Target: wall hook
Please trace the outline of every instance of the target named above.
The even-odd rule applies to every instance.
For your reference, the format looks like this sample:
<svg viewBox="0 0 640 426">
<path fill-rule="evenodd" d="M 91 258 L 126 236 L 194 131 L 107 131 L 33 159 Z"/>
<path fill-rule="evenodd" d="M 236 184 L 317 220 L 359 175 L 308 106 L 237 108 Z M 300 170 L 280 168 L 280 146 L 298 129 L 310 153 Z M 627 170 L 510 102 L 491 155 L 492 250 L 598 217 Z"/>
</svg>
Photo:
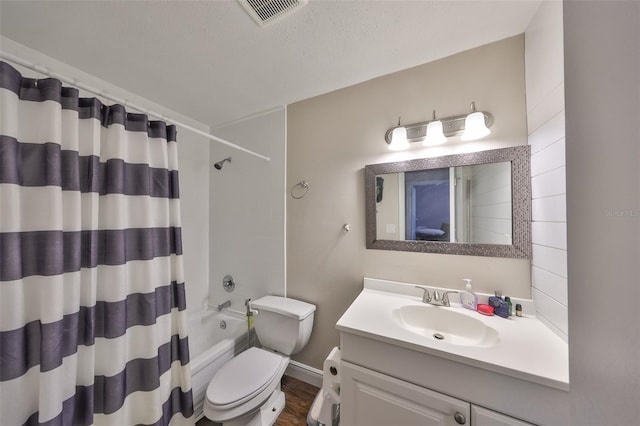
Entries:
<svg viewBox="0 0 640 426">
<path fill-rule="evenodd" d="M 343 225 L 343 229 L 345 232 L 349 232 L 351 229 L 351 225 L 349 224 L 345 224 Z"/>
</svg>

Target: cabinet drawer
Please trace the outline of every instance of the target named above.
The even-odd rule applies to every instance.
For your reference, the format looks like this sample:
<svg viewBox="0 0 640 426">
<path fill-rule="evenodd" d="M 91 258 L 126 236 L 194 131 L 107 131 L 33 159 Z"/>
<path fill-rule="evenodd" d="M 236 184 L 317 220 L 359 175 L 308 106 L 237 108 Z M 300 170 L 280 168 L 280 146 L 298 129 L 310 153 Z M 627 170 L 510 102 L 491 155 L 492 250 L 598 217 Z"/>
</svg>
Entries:
<svg viewBox="0 0 640 426">
<path fill-rule="evenodd" d="M 503 414 L 487 409 L 478 406 L 472 405 L 471 410 L 472 426 L 534 426 L 530 423 L 524 422 Z"/>
<path fill-rule="evenodd" d="M 448 426 L 469 425 L 470 413 L 471 408 L 469 403 L 377 372 L 342 361 L 341 393 L 341 423 L 350 426 L 390 426 L 413 426 L 417 425 L 426 426 Z"/>
</svg>

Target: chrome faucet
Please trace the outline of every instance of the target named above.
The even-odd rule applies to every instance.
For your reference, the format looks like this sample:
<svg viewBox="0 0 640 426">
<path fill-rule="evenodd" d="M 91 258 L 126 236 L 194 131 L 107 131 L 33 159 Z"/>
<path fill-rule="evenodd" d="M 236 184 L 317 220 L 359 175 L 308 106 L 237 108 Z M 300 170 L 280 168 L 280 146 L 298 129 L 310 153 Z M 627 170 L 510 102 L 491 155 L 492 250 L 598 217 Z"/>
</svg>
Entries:
<svg viewBox="0 0 640 426">
<path fill-rule="evenodd" d="M 429 292 L 429 289 L 419 286 L 414 286 L 424 291 L 422 302 L 436 306 L 441 306 L 450 307 L 449 294 L 454 293 L 458 293 L 458 291 L 445 291 L 441 296 L 439 291 L 436 289 L 434 290 L 432 296 Z"/>
<path fill-rule="evenodd" d="M 231 302 L 232 301 L 228 300 L 220 304 L 217 305 L 217 309 L 218 311 L 222 311 L 222 309 L 227 308 L 231 306 Z"/>
<path fill-rule="evenodd" d="M 422 301 L 424 303 L 430 303 L 432 299 L 428 289 L 420 286 L 413 286 L 424 291 Z"/>
</svg>

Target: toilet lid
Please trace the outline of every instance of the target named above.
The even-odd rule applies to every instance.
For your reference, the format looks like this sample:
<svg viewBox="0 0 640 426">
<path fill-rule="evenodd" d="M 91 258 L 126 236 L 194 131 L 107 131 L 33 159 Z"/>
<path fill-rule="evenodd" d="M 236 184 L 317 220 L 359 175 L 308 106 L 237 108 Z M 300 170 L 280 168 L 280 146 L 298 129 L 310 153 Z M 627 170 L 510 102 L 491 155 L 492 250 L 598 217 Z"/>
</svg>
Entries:
<svg viewBox="0 0 640 426">
<path fill-rule="evenodd" d="M 222 367 L 214 376 L 207 389 L 206 396 L 209 402 L 219 407 L 231 408 L 247 401 L 267 387 L 274 379 L 279 380 L 278 373 L 284 370 L 280 367 L 289 360 L 288 358 L 259 348 L 252 347 L 233 358 Z"/>
</svg>

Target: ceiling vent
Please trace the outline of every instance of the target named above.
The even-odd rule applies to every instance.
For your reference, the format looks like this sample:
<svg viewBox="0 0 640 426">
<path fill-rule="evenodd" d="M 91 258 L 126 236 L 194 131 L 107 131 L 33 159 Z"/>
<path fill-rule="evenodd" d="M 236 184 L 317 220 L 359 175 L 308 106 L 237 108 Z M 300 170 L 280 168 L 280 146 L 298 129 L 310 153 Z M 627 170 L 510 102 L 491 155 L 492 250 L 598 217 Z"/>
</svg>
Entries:
<svg viewBox="0 0 640 426">
<path fill-rule="evenodd" d="M 281 19 L 289 15 L 301 7 L 308 3 L 308 0 L 238 0 L 243 7 L 252 18 L 259 26 L 263 27 Z"/>
</svg>

